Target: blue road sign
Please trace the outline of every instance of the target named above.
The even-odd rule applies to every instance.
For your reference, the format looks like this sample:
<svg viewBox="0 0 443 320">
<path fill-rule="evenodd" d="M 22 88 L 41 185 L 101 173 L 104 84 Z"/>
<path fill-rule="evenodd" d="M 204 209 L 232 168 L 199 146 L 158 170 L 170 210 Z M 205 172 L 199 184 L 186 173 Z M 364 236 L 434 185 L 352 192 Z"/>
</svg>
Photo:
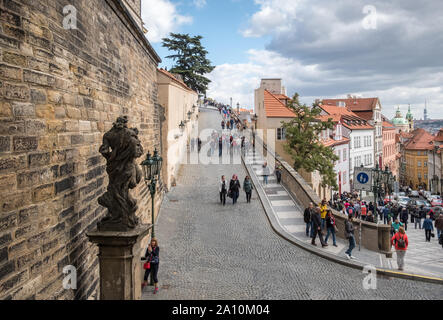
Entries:
<svg viewBox="0 0 443 320">
<path fill-rule="evenodd" d="M 357 181 L 362 184 L 364 184 L 368 183 L 369 179 L 369 178 L 368 174 L 367 174 L 363 172 L 362 172 L 357 175 Z"/>
</svg>

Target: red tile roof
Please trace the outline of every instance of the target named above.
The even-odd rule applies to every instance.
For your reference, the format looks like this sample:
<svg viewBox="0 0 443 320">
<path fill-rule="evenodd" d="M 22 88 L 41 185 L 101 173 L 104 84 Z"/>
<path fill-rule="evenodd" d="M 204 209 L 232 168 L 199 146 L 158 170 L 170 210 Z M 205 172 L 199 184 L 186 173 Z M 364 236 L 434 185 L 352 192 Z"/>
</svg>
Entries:
<svg viewBox="0 0 443 320">
<path fill-rule="evenodd" d="M 292 118 L 296 117 L 295 113 L 291 110 L 282 102 L 281 102 L 277 96 L 266 90 L 264 92 L 264 103 L 266 114 L 267 117 L 272 118 Z"/>
<path fill-rule="evenodd" d="M 437 134 L 434 140 L 434 141 L 439 142 L 443 142 L 443 128 L 441 128 Z"/>
<path fill-rule="evenodd" d="M 181 86 L 186 90 L 191 91 L 195 93 L 197 93 L 196 92 L 187 86 L 182 80 L 178 79 L 171 73 L 161 68 L 157 70 Z"/>
<path fill-rule="evenodd" d="M 418 128 L 420 129 L 417 129 L 412 132 L 413 136 L 413 138 L 405 145 L 405 149 L 408 150 L 432 150 L 434 146 L 433 142 L 435 137 L 424 129 Z"/>
<path fill-rule="evenodd" d="M 326 140 L 321 140 L 321 142 L 324 146 L 328 147 L 332 147 L 340 145 L 349 143 L 350 141 L 351 140 L 345 137 L 341 137 L 343 138 L 340 140 L 335 140 L 330 138 Z"/>
<path fill-rule="evenodd" d="M 346 106 L 346 107 L 355 112 L 360 111 L 373 111 L 378 101 L 378 98 L 348 98 L 344 99 L 325 99 L 323 100 L 323 104 L 328 105 L 335 105 L 335 106 L 340 102 L 345 102 Z"/>
<path fill-rule="evenodd" d="M 328 105 L 321 105 L 320 108 L 330 115 L 324 116 L 319 116 L 326 121 L 331 117 L 334 122 L 338 122 L 338 118 L 339 116 L 341 121 L 342 125 L 352 130 L 367 130 L 375 128 L 369 124 L 368 124 L 366 120 L 359 117 L 354 113 L 350 111 L 344 107 L 340 107 Z"/>
</svg>

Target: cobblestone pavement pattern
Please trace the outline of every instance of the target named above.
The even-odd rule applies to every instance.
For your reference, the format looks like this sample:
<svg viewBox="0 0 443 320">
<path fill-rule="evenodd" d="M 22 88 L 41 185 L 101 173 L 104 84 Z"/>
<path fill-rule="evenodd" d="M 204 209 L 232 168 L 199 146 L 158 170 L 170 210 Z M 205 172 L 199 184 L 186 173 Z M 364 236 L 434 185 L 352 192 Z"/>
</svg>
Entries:
<svg viewBox="0 0 443 320">
<path fill-rule="evenodd" d="M 376 290 L 365 290 L 362 283 L 365 276 L 361 271 L 342 266 L 306 252 L 281 238 L 272 230 L 255 191 L 251 204 L 247 204 L 243 191 L 236 207 L 229 200 L 225 208 L 220 205 L 218 199 L 218 181 L 221 175 L 226 175 L 228 180 L 235 172 L 243 183 L 246 172 L 242 165 L 184 165 L 177 185 L 166 197 L 162 206 L 156 231 L 161 249 L 159 278 L 161 291 L 156 295 L 152 295 L 152 287 L 145 288 L 142 299 L 176 300 L 215 299 L 349 299 L 443 299 L 443 286 L 393 278 L 394 279 L 378 278 Z M 201 110 L 200 115 L 200 130 L 207 126 L 219 130 L 220 117 L 217 111 Z"/>
</svg>

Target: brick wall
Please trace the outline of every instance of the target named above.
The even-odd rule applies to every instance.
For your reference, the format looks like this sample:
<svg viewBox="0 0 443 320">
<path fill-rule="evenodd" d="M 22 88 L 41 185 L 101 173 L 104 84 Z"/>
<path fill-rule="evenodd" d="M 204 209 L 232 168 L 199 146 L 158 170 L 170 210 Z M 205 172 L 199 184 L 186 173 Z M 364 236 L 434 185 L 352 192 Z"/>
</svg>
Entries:
<svg viewBox="0 0 443 320">
<path fill-rule="evenodd" d="M 105 209 L 98 205 L 97 199 L 104 191 L 107 185 L 104 160 L 98 152 L 102 137 L 119 115 L 129 115 L 130 126 L 138 127 L 145 152 L 161 145 L 159 117 L 162 111 L 157 102 L 156 69 L 159 59 L 147 43 L 140 40 L 140 33 L 125 16 L 120 0 L 56 0 L 0 0 L 0 299 L 84 299 L 96 297 L 98 288 L 98 269 L 97 248 L 88 242 L 84 232 L 95 227 L 97 222 L 105 213 Z M 145 186 L 141 184 L 132 194 L 139 199 L 139 214 L 145 223 L 150 221 L 150 198 Z M 63 268 L 67 265 L 74 265 L 78 271 L 78 287 L 76 291 L 62 290 Z M 70 4 L 77 9 L 77 30 L 63 30 L 63 7 Z M 162 200 L 160 192 L 157 204 Z"/>
</svg>

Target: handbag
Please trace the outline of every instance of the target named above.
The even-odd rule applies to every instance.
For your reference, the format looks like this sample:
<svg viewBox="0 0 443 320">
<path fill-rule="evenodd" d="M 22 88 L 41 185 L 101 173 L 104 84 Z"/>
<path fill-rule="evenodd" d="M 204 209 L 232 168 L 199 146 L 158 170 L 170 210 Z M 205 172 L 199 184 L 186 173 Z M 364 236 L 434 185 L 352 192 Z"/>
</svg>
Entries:
<svg viewBox="0 0 443 320">
<path fill-rule="evenodd" d="M 149 261 L 145 263 L 143 267 L 145 270 L 149 270 L 151 268 L 150 263 L 150 261 Z"/>
</svg>

